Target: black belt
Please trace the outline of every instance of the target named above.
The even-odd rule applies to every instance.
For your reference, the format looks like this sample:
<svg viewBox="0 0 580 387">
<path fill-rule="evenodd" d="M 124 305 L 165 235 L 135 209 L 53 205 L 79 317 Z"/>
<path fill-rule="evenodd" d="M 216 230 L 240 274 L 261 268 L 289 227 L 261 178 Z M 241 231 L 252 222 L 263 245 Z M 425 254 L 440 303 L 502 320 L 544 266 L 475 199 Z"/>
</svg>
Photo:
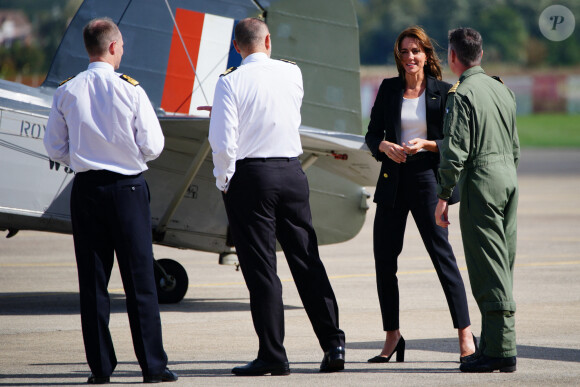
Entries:
<svg viewBox="0 0 580 387">
<path fill-rule="evenodd" d="M 407 155 L 406 160 L 406 162 L 409 162 L 416 161 L 428 158 L 430 152 L 426 151 L 422 152 L 418 152 L 412 155 Z"/>
<path fill-rule="evenodd" d="M 247 158 L 241 159 L 236 161 L 236 164 L 244 164 L 250 162 L 263 162 L 280 161 L 284 161 L 288 162 L 293 161 L 299 159 L 296 157 L 270 157 L 266 158 Z"/>
<path fill-rule="evenodd" d="M 87 171 L 75 173 L 78 175 L 81 175 L 89 177 L 100 178 L 115 178 L 119 179 L 130 178 L 134 178 L 138 177 L 143 173 L 139 173 L 134 175 L 126 175 L 111 171 L 107 170 L 87 170 Z"/>
</svg>

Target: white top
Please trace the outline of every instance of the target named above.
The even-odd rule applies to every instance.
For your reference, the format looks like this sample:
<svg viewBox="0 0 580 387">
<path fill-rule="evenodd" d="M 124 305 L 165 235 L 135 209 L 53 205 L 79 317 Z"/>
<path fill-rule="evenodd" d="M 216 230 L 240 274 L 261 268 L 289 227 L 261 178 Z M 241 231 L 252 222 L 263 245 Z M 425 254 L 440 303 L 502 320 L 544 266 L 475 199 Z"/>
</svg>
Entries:
<svg viewBox="0 0 580 387">
<path fill-rule="evenodd" d="M 237 69 L 220 77 L 216 86 L 209 130 L 209 139 L 212 149 L 216 186 L 222 191 L 226 190 L 235 171 L 235 161 L 246 158 L 295 157 L 301 154 L 302 150 L 298 128 L 301 122 L 300 109 L 303 96 L 303 87 L 301 71 L 297 65 L 283 61 L 271 59 L 264 53 L 255 53 L 246 57 Z"/>
<path fill-rule="evenodd" d="M 90 170 L 107 170 L 126 175 L 135 175 L 147 169 L 146 162 L 159 157 L 164 145 L 164 137 L 155 112 L 145 92 L 140 86 L 136 86 L 121 78 L 111 65 L 104 62 L 94 62 L 89 64 L 88 69 L 62 85 L 56 90 L 45 133 L 44 144 L 50 158 L 55 161 L 68 165 L 76 172 L 82 172 Z"/>
<path fill-rule="evenodd" d="M 409 145 L 408 141 L 416 138 L 427 139 L 426 103 L 425 98 L 425 94 L 424 92 L 417 98 L 411 99 L 403 98 L 401 114 L 401 141 Z M 424 149 L 419 150 L 424 152 Z"/>
</svg>

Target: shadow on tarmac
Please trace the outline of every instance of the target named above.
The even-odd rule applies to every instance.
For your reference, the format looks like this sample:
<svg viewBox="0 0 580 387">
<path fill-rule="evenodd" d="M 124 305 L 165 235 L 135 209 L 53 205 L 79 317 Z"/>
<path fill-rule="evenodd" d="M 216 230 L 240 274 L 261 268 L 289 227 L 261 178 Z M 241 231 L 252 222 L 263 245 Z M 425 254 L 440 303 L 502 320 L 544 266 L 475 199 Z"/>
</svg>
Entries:
<svg viewBox="0 0 580 387">
<path fill-rule="evenodd" d="M 180 378 L 210 377 L 219 378 L 236 378 L 231 372 L 232 367 L 246 364 L 247 360 L 238 360 L 172 361 L 172 365 L 180 366 L 178 374 Z M 26 383 L 11 383 L 1 384 L 5 386 L 22 386 L 39 385 L 48 386 L 71 385 L 86 385 L 84 377 L 88 377 L 88 373 L 75 372 L 71 373 L 51 373 L 42 372 L 37 374 L 22 374 L 16 375 L 0 374 L 0 378 L 21 379 L 26 380 Z M 410 369 L 398 368 L 394 362 L 392 367 L 379 369 L 367 367 L 365 362 L 346 362 L 344 373 L 428 373 L 432 374 L 457 373 L 460 371 L 454 362 L 446 362 L 453 366 L 449 369 L 419 367 Z M 111 378 L 111 384 L 121 383 L 126 384 L 141 384 L 141 373 L 137 371 L 124 371 L 125 366 L 133 368 L 138 367 L 138 362 L 119 362 L 116 369 Z M 318 374 L 319 362 L 291 362 L 290 366 L 292 374 Z M 45 363 L 43 364 L 30 364 L 34 366 L 44 367 L 51 366 L 68 366 L 72 368 L 85 365 L 82 363 Z M 47 383 L 46 380 L 56 380 L 61 378 L 62 382 Z M 216 366 L 220 368 L 203 368 L 203 364 Z M 419 365 L 424 362 L 406 362 Z M 83 378 L 81 382 L 77 381 L 79 377 Z M 131 380 L 123 380 L 123 378 L 131 378 Z M 38 383 L 30 382 L 37 379 Z M 193 367 L 188 370 L 188 366 Z"/>
<path fill-rule="evenodd" d="M 379 373 L 436 374 L 459 373 L 458 362 L 438 361 L 406 361 L 404 368 L 393 362 L 384 368 L 369 367 L 367 362 L 351 362 L 347 360 L 344 373 Z M 30 364 L 30 366 L 42 367 L 43 371 L 36 374 L 26 374 L 16 375 L 0 374 L 0 379 L 5 378 L 26 380 L 26 383 L 11 383 L 1 384 L 6 386 L 43 385 L 52 386 L 78 384 L 87 384 L 83 381 L 86 374 L 80 375 L 81 372 L 46 374 L 46 367 L 70 366 L 72 368 L 85 365 L 84 361 L 76 363 L 44 363 Z M 207 377 L 222 378 L 236 378 L 231 373 L 231 367 L 246 364 L 247 360 L 211 360 L 189 361 L 172 361 L 172 365 L 179 366 L 179 376 L 185 378 Z M 576 362 L 580 362 L 580 350 L 518 345 L 518 358 L 524 358 Z M 422 340 L 406 340 L 408 350 L 422 350 L 442 352 L 456 352 L 456 341 L 452 339 L 422 339 Z M 138 368 L 138 362 L 119 362 L 111 380 L 112 383 L 134 384 L 141 383 L 141 374 L 137 371 L 125 371 L 124 368 Z M 291 362 L 291 374 L 318 374 L 318 362 Z M 347 350 L 379 348 L 384 343 L 377 341 L 369 342 L 347 343 Z M 449 364 L 450 368 L 439 368 L 423 367 L 425 363 L 432 364 L 435 362 Z M 46 383 L 47 379 L 63 381 L 56 383 Z M 82 376 L 82 382 L 76 382 Z M 30 382 L 37 379 L 39 383 Z M 204 369 L 204 365 L 210 366 Z M 132 380 L 122 380 L 125 378 Z"/>
<path fill-rule="evenodd" d="M 28 293 L 0 293 L 0 315 L 74 315 L 80 313 L 79 293 L 73 292 L 57 292 L 53 293 L 39 292 L 32 292 Z M 160 305 L 160 311 L 165 312 L 176 311 L 186 313 L 223 312 L 250 311 L 249 298 L 241 298 L 232 299 L 185 299 L 175 304 L 166 304 Z M 126 313 L 125 294 L 110 293 L 111 307 L 111 313 Z M 285 305 L 284 310 L 304 309 L 297 306 Z"/>
<path fill-rule="evenodd" d="M 0 374 L 0 379 L 23 380 L 21 382 L 0 383 L 6 386 L 23 386 L 38 385 L 49 386 L 72 385 L 85 385 L 88 372 L 75 371 L 68 373 L 46 373 L 47 367 L 66 367 L 70 369 L 75 369 L 86 366 L 84 362 L 33 363 L 28 365 L 33 368 L 38 367 L 38 373 L 31 372 L 24 374 Z M 403 363 L 392 362 L 380 368 L 374 367 L 363 361 L 352 362 L 347 360 L 344 373 L 357 374 L 371 373 L 376 374 L 445 374 L 460 373 L 458 363 L 454 361 L 409 361 L 408 356 L 407 361 Z M 245 364 L 248 359 L 232 360 L 215 359 L 215 360 L 183 361 L 172 361 L 172 366 L 176 366 L 179 370 L 178 375 L 183 378 L 236 378 L 231 373 L 231 367 Z M 518 345 L 518 358 L 574 362 L 580 362 L 580 350 L 532 346 Z M 407 350 L 457 353 L 457 340 L 446 338 L 433 339 L 406 340 Z M 141 373 L 134 370 L 139 368 L 137 361 L 131 362 L 119 362 L 111 380 L 112 384 L 120 383 L 125 384 L 141 384 Z M 292 374 L 318 374 L 318 362 L 291 362 L 290 366 Z M 357 350 L 367 350 L 382 347 L 383 341 L 347 342 L 347 353 Z M 47 382 L 47 380 L 60 380 L 61 382 Z"/>
<path fill-rule="evenodd" d="M 580 350 L 576 349 L 545 347 L 521 345 L 517 345 L 518 358 L 523 358 L 543 360 L 563 361 L 570 362 L 580 363 Z M 405 340 L 406 344 L 406 350 L 415 350 L 454 353 L 458 353 L 458 343 L 456 339 L 441 338 L 440 339 Z M 346 349 L 377 349 L 377 353 L 383 345 L 383 341 L 373 341 L 371 342 L 347 342 Z"/>
<path fill-rule="evenodd" d="M 0 315 L 78 315 L 80 310 L 78 293 L 70 292 L 52 293 L 33 292 L 29 293 L 0 293 Z M 250 312 L 249 299 L 244 298 L 236 299 L 185 299 L 176 304 L 159 305 L 162 312 L 178 311 L 184 313 L 226 312 L 239 311 Z M 518 358 L 524 358 L 573 362 L 580 363 L 580 350 L 573 349 L 518 345 Z M 457 353 L 457 340 L 448 338 L 436 339 L 406 340 L 406 350 L 417 350 L 452 353 Z M 126 313 L 125 298 L 123 294 L 111 293 L 111 313 Z M 362 349 L 381 349 L 383 341 L 372 341 L 370 342 L 347 342 L 347 349 L 353 350 Z M 302 309 L 302 307 L 285 305 L 285 310 Z"/>
</svg>

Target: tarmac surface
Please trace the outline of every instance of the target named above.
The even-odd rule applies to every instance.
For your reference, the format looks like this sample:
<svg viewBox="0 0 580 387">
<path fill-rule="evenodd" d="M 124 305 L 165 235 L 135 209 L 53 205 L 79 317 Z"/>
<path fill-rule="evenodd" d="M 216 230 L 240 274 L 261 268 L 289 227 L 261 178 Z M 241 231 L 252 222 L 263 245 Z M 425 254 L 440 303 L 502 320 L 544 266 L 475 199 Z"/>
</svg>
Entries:
<svg viewBox="0 0 580 387">
<path fill-rule="evenodd" d="M 518 348 L 517 371 L 513 373 L 465 374 L 458 371 L 458 342 L 440 284 L 411 217 L 408 223 L 404 248 L 399 260 L 399 280 L 401 299 L 401 330 L 408 344 L 404 363 L 371 364 L 366 361 L 380 352 L 384 338 L 376 289 L 372 248 L 372 224 L 375 206 L 371 202 L 366 223 L 357 237 L 345 243 L 320 247 L 321 254 L 339 303 L 341 328 L 346 332 L 347 361 L 345 371 L 332 374 L 319 374 L 318 369 L 323 355 L 301 303 L 284 258 L 280 255 L 279 274 L 284 286 L 286 333 L 285 343 L 292 372 L 290 376 L 235 377 L 230 368 L 253 360 L 257 352 L 257 340 L 250 317 L 248 293 L 241 274 L 231 266 L 219 266 L 217 255 L 155 246 L 156 258 L 174 258 L 186 266 L 190 281 L 188 293 L 182 303 L 161 306 L 165 349 L 169 357 L 169 367 L 181 377 L 174 385 L 257 386 L 357 386 L 394 385 L 399 386 L 452 385 L 580 385 L 580 150 L 541 150 L 523 149 L 519 173 L 520 191 L 518 241 L 514 291 L 517 304 L 516 323 Z M 13 238 L 0 240 L 0 385 L 12 386 L 85 384 L 90 372 L 86 363 L 80 327 L 77 275 L 71 236 L 23 231 Z M 112 310 L 110 326 L 119 364 L 111 379 L 112 385 L 141 383 L 142 377 L 133 351 L 120 277 L 116 266 L 110 284 Z M 470 291 L 457 216 L 458 207 L 452 206 L 450 237 L 467 289 L 473 331 L 479 336 L 481 318 Z"/>
</svg>

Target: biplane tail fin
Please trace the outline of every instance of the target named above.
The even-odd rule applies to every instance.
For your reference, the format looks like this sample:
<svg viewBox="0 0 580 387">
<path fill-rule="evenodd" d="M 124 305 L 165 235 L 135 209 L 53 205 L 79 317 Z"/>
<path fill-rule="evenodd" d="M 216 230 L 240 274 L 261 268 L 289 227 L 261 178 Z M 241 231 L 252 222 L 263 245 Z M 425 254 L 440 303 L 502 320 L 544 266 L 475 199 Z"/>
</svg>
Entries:
<svg viewBox="0 0 580 387">
<path fill-rule="evenodd" d="M 187 1 L 163 0 L 85 0 L 72 20 L 56 53 L 43 86 L 56 87 L 64 80 L 86 69 L 88 62 L 82 36 L 82 29 L 92 18 L 105 16 L 110 17 L 120 27 L 125 45 L 124 54 L 119 72 L 125 73 L 136 79 L 145 88 L 154 107 L 163 109 L 167 113 L 174 113 L 204 115 L 195 109 L 200 105 L 211 105 L 217 77 L 229 67 L 239 65 L 241 59 L 232 47 L 233 29 L 240 16 L 255 16 L 260 12 L 251 1 L 237 7 L 237 11 L 228 10 L 227 1 L 213 1 L 191 0 Z"/>
<path fill-rule="evenodd" d="M 273 57 L 292 60 L 300 65 L 304 78 L 305 92 L 302 111 L 303 125 L 323 130 L 361 134 L 358 28 L 353 0 L 314 1 L 310 0 L 198 0 L 85 0 L 71 22 L 58 49 L 43 86 L 56 87 L 64 80 L 86 69 L 88 62 L 82 39 L 82 29 L 90 19 L 102 16 L 109 16 L 120 26 L 125 44 L 125 53 L 119 70 L 138 80 L 145 89 L 154 106 L 166 112 L 199 115 L 197 105 L 212 105 L 215 85 L 220 74 L 230 67 L 239 65 L 241 59 L 231 44 L 234 26 L 239 19 L 264 15 L 273 39 Z"/>
</svg>

